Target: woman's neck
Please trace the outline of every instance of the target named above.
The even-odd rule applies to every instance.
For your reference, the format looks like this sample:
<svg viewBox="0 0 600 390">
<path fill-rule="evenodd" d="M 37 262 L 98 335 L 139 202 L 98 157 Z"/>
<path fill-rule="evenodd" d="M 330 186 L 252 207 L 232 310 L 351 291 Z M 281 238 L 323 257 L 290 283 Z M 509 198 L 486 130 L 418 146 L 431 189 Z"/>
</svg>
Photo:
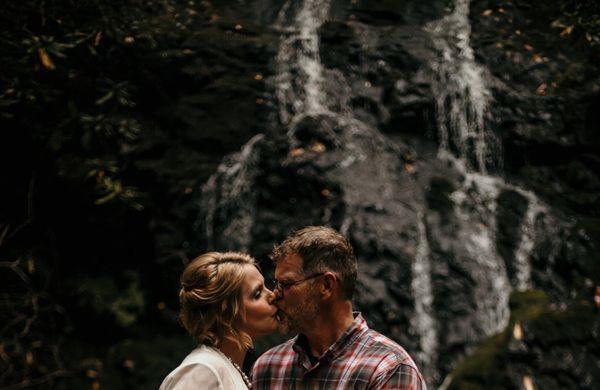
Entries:
<svg viewBox="0 0 600 390">
<path fill-rule="evenodd" d="M 238 343 L 233 340 L 229 338 L 225 338 L 222 343 L 219 349 L 223 354 L 231 359 L 235 363 L 239 366 L 242 367 L 247 352 L 247 348 L 242 348 Z"/>
</svg>

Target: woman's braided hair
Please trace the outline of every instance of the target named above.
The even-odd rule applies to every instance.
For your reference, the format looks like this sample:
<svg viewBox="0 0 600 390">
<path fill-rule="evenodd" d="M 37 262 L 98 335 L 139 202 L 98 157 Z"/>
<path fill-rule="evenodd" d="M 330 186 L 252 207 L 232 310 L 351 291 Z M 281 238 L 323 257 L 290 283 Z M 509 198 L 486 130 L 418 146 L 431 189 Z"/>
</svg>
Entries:
<svg viewBox="0 0 600 390">
<path fill-rule="evenodd" d="M 252 341 L 249 335 L 239 329 L 245 315 L 242 302 L 242 287 L 245 275 L 245 267 L 249 265 L 257 267 L 254 258 L 246 254 L 235 252 L 209 252 L 198 257 L 189 263 L 183 272 L 181 278 L 181 286 L 179 297 L 181 309 L 180 318 L 183 325 L 195 340 L 200 344 L 219 347 L 226 336 L 232 336 L 241 346 L 246 348 L 252 346 Z"/>
</svg>

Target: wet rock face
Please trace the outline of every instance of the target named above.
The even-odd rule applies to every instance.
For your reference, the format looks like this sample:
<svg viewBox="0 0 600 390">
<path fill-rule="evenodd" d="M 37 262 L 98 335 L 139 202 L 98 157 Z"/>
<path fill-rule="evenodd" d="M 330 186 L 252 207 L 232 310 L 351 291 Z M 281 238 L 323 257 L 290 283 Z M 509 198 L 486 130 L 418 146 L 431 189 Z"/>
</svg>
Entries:
<svg viewBox="0 0 600 390">
<path fill-rule="evenodd" d="M 260 12 L 277 25 L 279 36 L 267 81 L 271 114 L 265 121 L 262 137 L 245 145 L 241 152 L 226 159 L 204 187 L 199 232 L 212 231 L 210 237 L 203 236 L 213 247 L 248 250 L 261 259 L 292 230 L 311 224 L 328 224 L 350 238 L 359 258 L 359 290 L 354 302 L 373 326 L 403 344 L 417 360 L 432 387 L 437 387 L 465 356 L 469 355 L 485 338 L 503 331 L 510 322 L 510 292 L 537 288 L 545 291 L 554 300 L 569 306 L 574 299 L 589 299 L 589 289 L 600 277 L 595 261 L 598 255 L 598 162 L 600 158 L 592 125 L 597 115 L 597 72 L 585 49 L 572 48 L 543 23 L 533 23 L 535 10 L 524 2 L 502 8 L 493 2 L 438 1 L 426 7 L 419 2 L 360 1 L 348 3 L 305 0 L 271 6 L 283 12 Z M 570 76 L 554 87 L 551 81 L 573 66 L 583 69 L 584 76 Z M 532 38 L 503 36 L 518 25 L 526 26 Z M 548 60 L 535 58 L 538 42 Z M 575 66 L 564 59 L 563 49 L 573 55 Z M 536 346 L 543 357 L 548 346 Z"/>
<path fill-rule="evenodd" d="M 506 157 L 506 169 L 508 173 L 533 179 L 530 185 L 537 191 L 554 200 L 567 201 L 570 207 L 581 207 L 585 202 L 594 210 L 598 210 L 597 199 L 590 199 L 581 182 L 576 184 L 569 180 L 570 174 L 556 174 L 557 170 L 569 170 L 568 165 L 581 164 L 571 172 L 579 176 L 589 176 L 585 181 L 590 184 L 597 181 L 597 159 L 600 151 L 594 136 L 589 131 L 591 123 L 597 123 L 597 110 L 599 94 L 598 83 L 598 57 L 597 50 L 573 36 L 566 35 L 558 22 L 561 18 L 561 4 L 524 2 L 499 4 L 485 1 L 472 4 L 473 45 L 481 62 L 487 65 L 496 78 L 495 98 L 500 104 L 495 106 L 497 122 L 502 134 Z M 486 10 L 492 11 L 488 16 L 482 16 Z M 552 189 L 548 185 L 548 181 L 553 182 Z"/>
</svg>

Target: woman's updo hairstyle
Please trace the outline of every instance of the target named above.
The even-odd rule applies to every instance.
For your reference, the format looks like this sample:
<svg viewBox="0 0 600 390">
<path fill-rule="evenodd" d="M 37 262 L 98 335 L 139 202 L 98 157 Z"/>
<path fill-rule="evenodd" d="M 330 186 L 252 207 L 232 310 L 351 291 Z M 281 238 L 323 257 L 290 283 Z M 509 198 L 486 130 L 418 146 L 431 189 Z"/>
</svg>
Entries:
<svg viewBox="0 0 600 390">
<path fill-rule="evenodd" d="M 184 327 L 199 344 L 219 347 L 226 336 L 230 335 L 243 347 L 249 347 L 253 344 L 250 336 L 238 328 L 244 317 L 242 299 L 242 287 L 245 275 L 245 267 L 249 265 L 256 266 L 255 260 L 249 255 L 236 252 L 209 252 L 198 257 L 189 263 L 183 272 L 181 278 L 181 289 L 179 293 L 181 309 L 180 318 Z"/>
</svg>

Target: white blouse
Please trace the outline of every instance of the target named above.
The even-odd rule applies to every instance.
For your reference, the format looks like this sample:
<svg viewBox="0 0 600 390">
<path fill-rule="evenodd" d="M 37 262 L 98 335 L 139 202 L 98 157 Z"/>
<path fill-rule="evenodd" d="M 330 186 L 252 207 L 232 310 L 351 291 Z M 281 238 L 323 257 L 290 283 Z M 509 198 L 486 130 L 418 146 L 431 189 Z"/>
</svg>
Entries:
<svg viewBox="0 0 600 390">
<path fill-rule="evenodd" d="M 190 353 L 177 368 L 172 371 L 163 381 L 159 390 L 179 390 L 204 389 L 211 390 L 215 389 L 222 390 L 230 390 L 247 389 L 241 375 L 226 356 L 222 352 L 215 348 L 203 345 L 201 345 Z"/>
</svg>

